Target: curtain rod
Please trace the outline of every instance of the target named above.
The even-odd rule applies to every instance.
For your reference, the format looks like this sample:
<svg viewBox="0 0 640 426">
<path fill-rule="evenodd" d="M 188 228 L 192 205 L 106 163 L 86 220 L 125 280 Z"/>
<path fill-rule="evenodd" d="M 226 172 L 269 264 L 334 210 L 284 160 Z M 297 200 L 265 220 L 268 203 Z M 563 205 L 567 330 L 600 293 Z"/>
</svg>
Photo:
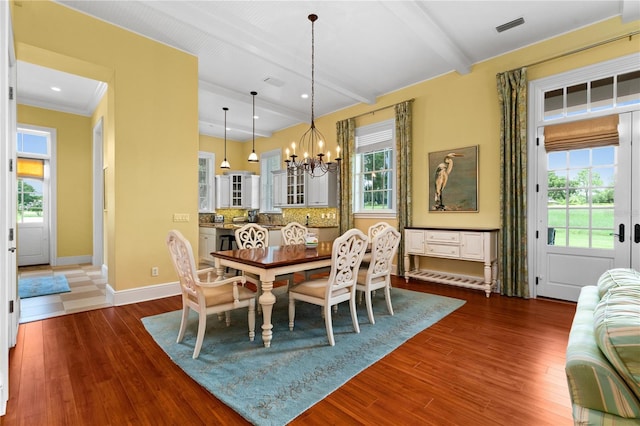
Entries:
<svg viewBox="0 0 640 426">
<path fill-rule="evenodd" d="M 626 38 L 629 38 L 630 42 L 634 35 L 640 34 L 640 30 L 637 30 L 626 34 L 602 41 L 567 52 L 545 59 L 509 70 L 508 72 L 519 70 L 523 68 L 527 68 L 531 67 L 547 62 L 581 52 L 597 47 L 616 41 Z"/>
<path fill-rule="evenodd" d="M 351 117 L 351 119 L 353 119 L 361 117 L 369 114 L 373 114 L 380 111 L 394 107 L 398 104 L 404 102 L 413 102 L 415 98 L 413 98 L 394 104 L 379 108 L 374 110 L 359 114 L 355 116 Z"/>
</svg>

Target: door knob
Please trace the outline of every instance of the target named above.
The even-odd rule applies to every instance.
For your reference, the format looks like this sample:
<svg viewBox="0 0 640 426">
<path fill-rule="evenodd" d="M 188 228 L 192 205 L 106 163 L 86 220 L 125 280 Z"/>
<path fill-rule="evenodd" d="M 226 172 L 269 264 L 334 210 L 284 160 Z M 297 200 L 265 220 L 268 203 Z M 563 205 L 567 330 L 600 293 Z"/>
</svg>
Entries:
<svg viewBox="0 0 640 426">
<path fill-rule="evenodd" d="M 14 252 L 16 251 L 16 247 L 10 247 L 8 250 L 13 253 Z"/>
<path fill-rule="evenodd" d="M 619 227 L 619 232 L 610 234 L 618 238 L 619 242 L 624 242 L 625 240 L 625 228 L 624 224 L 620 224 Z"/>
</svg>

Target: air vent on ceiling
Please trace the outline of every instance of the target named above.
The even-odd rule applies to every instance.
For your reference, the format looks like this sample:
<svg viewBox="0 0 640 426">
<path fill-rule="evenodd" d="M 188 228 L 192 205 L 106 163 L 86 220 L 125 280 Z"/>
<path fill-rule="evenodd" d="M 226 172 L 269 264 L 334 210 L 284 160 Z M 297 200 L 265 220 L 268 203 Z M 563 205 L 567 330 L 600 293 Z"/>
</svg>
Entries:
<svg viewBox="0 0 640 426">
<path fill-rule="evenodd" d="M 284 82 L 274 77 L 266 77 L 263 81 L 268 84 L 272 85 L 276 87 L 282 87 L 284 84 Z"/>
<path fill-rule="evenodd" d="M 514 20 L 498 26 L 496 28 L 497 32 L 500 33 L 518 26 L 524 24 L 525 20 L 521 17 L 519 18 Z"/>
</svg>

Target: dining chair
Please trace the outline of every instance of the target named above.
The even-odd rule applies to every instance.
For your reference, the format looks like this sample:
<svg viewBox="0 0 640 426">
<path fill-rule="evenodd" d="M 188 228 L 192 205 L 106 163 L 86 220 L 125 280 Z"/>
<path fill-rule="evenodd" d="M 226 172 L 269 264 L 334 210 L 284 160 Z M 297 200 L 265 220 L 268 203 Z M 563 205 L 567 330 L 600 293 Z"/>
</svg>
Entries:
<svg viewBox="0 0 640 426">
<path fill-rule="evenodd" d="M 224 312 L 227 326 L 231 323 L 231 310 L 248 307 L 249 340 L 253 342 L 255 335 L 255 293 L 244 286 L 246 279 L 241 276 L 218 280 L 214 268 L 208 268 L 197 271 L 191 244 L 178 230 L 171 230 L 168 235 L 166 241 L 175 269 L 178 274 L 182 297 L 182 317 L 177 342 L 178 344 L 183 340 L 187 324 L 190 309 L 197 313 L 199 318 L 196 342 L 192 358 L 198 358 L 203 342 L 206 326 L 207 317 L 212 314 L 218 314 L 219 319 Z"/>
<path fill-rule="evenodd" d="M 239 249 L 246 249 L 268 247 L 269 243 L 269 233 L 268 229 L 254 223 L 250 223 L 243 226 L 235 231 L 236 243 Z M 242 274 L 247 280 L 255 285 L 257 289 L 257 297 L 259 297 L 262 293 L 259 275 L 247 272 L 243 272 Z M 294 282 L 293 274 L 287 274 L 289 275 L 276 277 L 276 280 L 281 279 L 286 279 L 289 285 Z M 258 306 L 258 311 L 261 312 L 261 305 Z"/>
<path fill-rule="evenodd" d="M 385 222 L 378 222 L 368 228 L 368 235 L 369 241 L 370 243 L 378 233 L 386 228 L 392 226 Z M 371 260 L 371 252 L 365 254 L 363 261 L 363 265 L 368 265 Z"/>
<path fill-rule="evenodd" d="M 397 251 L 399 245 L 401 234 L 392 227 L 389 226 L 377 232 L 372 241 L 371 246 L 371 260 L 368 267 L 362 267 L 358 270 L 356 289 L 364 294 L 366 302 L 368 316 L 370 324 L 375 324 L 372 305 L 372 295 L 376 290 L 383 289 L 389 314 L 394 315 L 390 295 L 392 261 Z"/>
<path fill-rule="evenodd" d="M 350 229 L 335 240 L 332 247 L 331 272 L 327 278 L 321 278 L 305 281 L 289 289 L 289 328 L 292 332 L 294 326 L 296 301 L 301 301 L 317 305 L 322 307 L 328 339 L 331 346 L 336 345 L 333 333 L 331 307 L 345 301 L 349 302 L 353 328 L 356 333 L 360 333 L 355 301 L 357 273 L 368 243 L 367 236 L 361 231 L 357 229 Z"/>
<path fill-rule="evenodd" d="M 281 231 L 284 245 L 305 244 L 306 238 L 308 231 L 307 227 L 297 222 L 291 222 L 284 226 Z"/>
</svg>

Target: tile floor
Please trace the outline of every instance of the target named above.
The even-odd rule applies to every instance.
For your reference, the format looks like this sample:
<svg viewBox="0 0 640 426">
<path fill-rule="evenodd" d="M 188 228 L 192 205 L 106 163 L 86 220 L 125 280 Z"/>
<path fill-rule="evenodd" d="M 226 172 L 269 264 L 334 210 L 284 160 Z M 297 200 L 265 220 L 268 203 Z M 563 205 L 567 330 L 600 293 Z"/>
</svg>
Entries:
<svg viewBox="0 0 640 426">
<path fill-rule="evenodd" d="M 89 265 L 69 265 L 57 267 L 46 265 L 34 266 L 20 267 L 18 273 L 18 277 L 49 275 L 65 275 L 68 281 L 71 292 L 21 299 L 20 304 L 20 323 L 24 323 L 62 315 L 112 306 L 107 302 L 106 293 L 106 277 L 102 277 L 100 267 Z"/>
</svg>

